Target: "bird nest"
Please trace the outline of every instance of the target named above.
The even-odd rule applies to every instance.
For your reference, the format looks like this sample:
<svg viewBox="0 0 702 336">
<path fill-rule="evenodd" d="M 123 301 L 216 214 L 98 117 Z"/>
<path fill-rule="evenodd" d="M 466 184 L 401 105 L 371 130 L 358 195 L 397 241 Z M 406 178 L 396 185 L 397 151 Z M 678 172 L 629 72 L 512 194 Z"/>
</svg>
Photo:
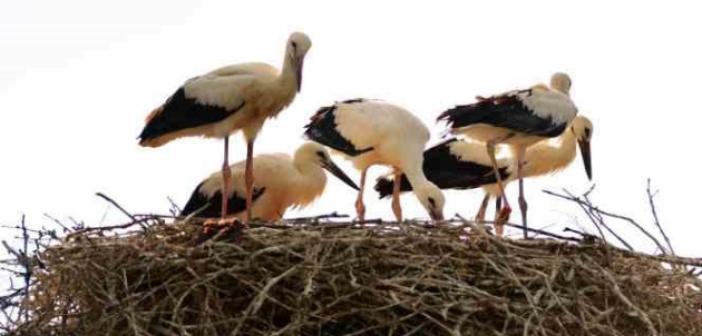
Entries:
<svg viewBox="0 0 702 336">
<path fill-rule="evenodd" d="M 192 244 L 200 229 L 197 225 L 181 222 L 170 224 L 161 222 L 111 235 L 87 230 L 76 233 L 38 254 L 42 265 L 35 267 L 33 284 L 23 304 L 29 318 L 15 328 L 14 335 L 301 335 L 359 335 L 363 334 L 430 335 L 702 335 L 702 297 L 699 280 L 683 269 L 694 262 L 681 258 L 646 255 L 619 249 L 593 239 L 573 243 L 556 239 L 509 240 L 495 237 L 485 230 L 466 223 L 436 227 L 418 223 L 361 225 L 350 223 L 291 225 L 285 226 L 253 225 L 235 242 L 214 239 L 199 245 Z"/>
</svg>

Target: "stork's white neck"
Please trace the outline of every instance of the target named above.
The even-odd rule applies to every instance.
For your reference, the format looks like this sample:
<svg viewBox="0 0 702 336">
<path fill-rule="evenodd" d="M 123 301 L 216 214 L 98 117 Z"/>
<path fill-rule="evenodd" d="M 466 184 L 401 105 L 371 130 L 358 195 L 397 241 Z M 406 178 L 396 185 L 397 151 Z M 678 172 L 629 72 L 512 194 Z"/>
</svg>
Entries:
<svg viewBox="0 0 702 336">
<path fill-rule="evenodd" d="M 327 180 L 327 177 L 323 169 L 317 164 L 312 162 L 300 160 L 295 160 L 295 167 L 300 175 L 298 179 L 295 179 L 296 185 L 292 187 L 296 196 L 296 204 L 303 206 L 309 204 L 322 194 L 325 188 Z"/>
<path fill-rule="evenodd" d="M 535 145 L 528 148 L 525 155 L 526 164 L 523 172 L 525 177 L 537 176 L 555 172 L 564 168 L 570 164 L 575 159 L 577 143 L 575 135 L 569 127 L 558 138 L 555 146 L 546 141 L 539 142 Z"/>
<path fill-rule="evenodd" d="M 429 187 L 431 183 L 426 177 L 423 172 L 422 168 L 423 162 L 419 162 L 419 164 L 408 165 L 403 168 L 405 169 L 403 172 L 409 181 L 416 196 L 419 196 L 416 194 L 418 190 L 425 190 Z"/>
<path fill-rule="evenodd" d="M 297 69 L 297 65 L 288 49 L 286 49 L 284 57 L 284 61 L 279 79 L 280 85 L 287 88 L 291 87 L 297 90 L 297 80 L 296 75 Z"/>
</svg>

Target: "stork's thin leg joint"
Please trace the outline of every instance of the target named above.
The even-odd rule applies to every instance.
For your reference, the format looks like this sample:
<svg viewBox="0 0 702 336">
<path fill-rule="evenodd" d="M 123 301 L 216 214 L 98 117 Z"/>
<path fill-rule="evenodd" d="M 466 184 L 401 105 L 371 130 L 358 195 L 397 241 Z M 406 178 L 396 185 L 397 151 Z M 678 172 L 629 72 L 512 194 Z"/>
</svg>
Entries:
<svg viewBox="0 0 702 336">
<path fill-rule="evenodd" d="M 392 209 L 398 223 L 402 223 L 402 211 L 400 201 L 400 195 L 401 179 L 402 173 L 399 169 L 395 168 L 393 190 Z"/>
<path fill-rule="evenodd" d="M 366 175 L 368 168 L 364 168 L 361 174 L 360 189 L 355 204 L 357 216 L 359 222 L 363 223 L 365 219 L 365 206 L 363 202 L 363 194 L 365 185 Z"/>
<path fill-rule="evenodd" d="M 222 195 L 221 218 L 224 219 L 228 216 L 228 207 L 229 189 L 231 185 L 231 172 L 229 166 L 228 158 L 229 148 L 229 136 L 224 138 L 224 159 L 222 167 Z"/>
<path fill-rule="evenodd" d="M 496 221 L 496 225 L 501 225 L 508 221 L 511 212 L 511 208 L 507 199 L 504 186 L 501 175 L 500 175 L 495 155 L 495 148 L 496 144 L 506 140 L 512 137 L 512 133 L 502 137 L 499 137 L 488 141 L 486 145 L 487 151 L 493 167 L 493 172 L 495 175 L 500 193 L 504 201 L 504 206 L 501 210 L 497 220 Z"/>
<path fill-rule="evenodd" d="M 500 197 L 496 197 L 495 202 L 495 215 L 494 222 L 496 235 L 501 237 L 503 235 L 504 231 L 504 225 L 503 223 L 499 223 L 499 217 L 501 212 L 502 206 L 502 198 Z"/>
<path fill-rule="evenodd" d="M 254 139 L 247 140 L 247 152 L 245 173 L 246 201 L 245 224 L 247 224 L 251 221 L 252 217 L 252 200 L 254 179 L 253 172 L 253 149 Z"/>
<path fill-rule="evenodd" d="M 528 239 L 527 211 L 527 204 L 524 193 L 523 173 L 524 159 L 526 148 L 520 147 L 517 153 L 517 158 L 518 162 L 517 167 L 517 173 L 519 181 L 519 201 L 520 211 L 522 219 L 523 231 L 524 239 Z"/>
</svg>

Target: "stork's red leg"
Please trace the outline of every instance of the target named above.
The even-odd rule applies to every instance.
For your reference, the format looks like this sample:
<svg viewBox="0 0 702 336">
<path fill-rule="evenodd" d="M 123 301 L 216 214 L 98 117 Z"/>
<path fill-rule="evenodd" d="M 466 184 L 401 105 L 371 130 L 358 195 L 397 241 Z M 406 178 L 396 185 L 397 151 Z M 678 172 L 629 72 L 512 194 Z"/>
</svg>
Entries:
<svg viewBox="0 0 702 336">
<path fill-rule="evenodd" d="M 228 207 L 229 189 L 231 185 L 231 172 L 229 166 L 228 160 L 229 144 L 229 136 L 224 138 L 224 159 L 222 169 L 222 179 L 223 183 L 221 192 L 222 192 L 221 218 L 224 219 L 228 216 Z"/>
<path fill-rule="evenodd" d="M 524 157 L 526 149 L 525 147 L 520 147 L 517 153 L 517 174 L 519 181 L 519 203 L 522 220 L 524 240 L 528 238 L 527 219 L 527 203 L 524 195 L 523 176 Z"/>
<path fill-rule="evenodd" d="M 495 226 L 496 235 L 501 237 L 503 235 L 504 227 L 503 223 L 499 223 L 499 219 L 502 207 L 502 198 L 500 197 L 496 197 L 495 202 L 495 216 L 494 220 Z"/>
<path fill-rule="evenodd" d="M 252 217 L 251 209 L 252 207 L 252 199 L 254 179 L 253 172 L 253 148 L 254 140 L 247 140 L 247 152 L 245 173 L 246 195 L 246 209 L 245 224 L 248 224 Z"/>
<path fill-rule="evenodd" d="M 402 211 L 400 201 L 400 195 L 401 179 L 402 173 L 399 169 L 395 168 L 394 179 L 393 190 L 392 209 L 398 223 L 402 223 Z"/>
<path fill-rule="evenodd" d="M 485 195 L 481 203 L 481 205 L 478 212 L 475 217 L 475 220 L 476 224 L 480 224 L 484 222 L 485 217 L 485 213 L 487 208 L 490 197 L 489 193 L 485 193 Z"/>
<path fill-rule="evenodd" d="M 360 189 L 355 204 L 357 215 L 359 222 L 363 222 L 365 218 L 365 206 L 363 202 L 363 195 L 366 177 L 366 175 L 368 168 L 364 168 L 361 174 Z"/>
<path fill-rule="evenodd" d="M 505 136 L 507 137 L 498 138 L 488 141 L 486 145 L 488 154 L 492 164 L 493 168 L 493 172 L 496 177 L 498 187 L 501 195 L 504 201 L 504 206 L 501 210 L 496 225 L 501 225 L 507 221 L 511 212 L 511 208 L 506 197 L 505 189 L 502 180 L 502 178 L 499 172 L 495 155 L 495 146 L 497 142 L 503 141 L 507 139 L 512 136 Z"/>
<path fill-rule="evenodd" d="M 233 224 L 227 220 L 228 212 L 228 205 L 229 191 L 231 187 L 231 172 L 228 161 L 229 138 L 228 136 L 224 138 L 224 159 L 221 172 L 222 176 L 222 181 L 221 192 L 222 196 L 221 211 L 221 217 L 219 220 L 211 219 L 206 220 L 203 224 L 203 231 L 202 236 L 198 238 L 198 242 L 203 242 L 213 236 L 221 227 Z"/>
</svg>

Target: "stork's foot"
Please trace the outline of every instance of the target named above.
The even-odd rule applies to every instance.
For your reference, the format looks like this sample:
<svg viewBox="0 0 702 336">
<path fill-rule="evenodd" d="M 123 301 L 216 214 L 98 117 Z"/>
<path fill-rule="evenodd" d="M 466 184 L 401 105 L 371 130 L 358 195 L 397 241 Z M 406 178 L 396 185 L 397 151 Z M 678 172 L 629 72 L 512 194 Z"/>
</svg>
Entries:
<svg viewBox="0 0 702 336">
<path fill-rule="evenodd" d="M 503 235 L 504 229 L 504 224 L 508 222 L 512 209 L 508 206 L 506 206 L 501 209 L 496 217 L 495 222 L 494 224 L 495 228 L 496 235 L 500 237 Z"/>
<path fill-rule="evenodd" d="M 230 217 L 231 218 L 214 219 L 210 219 L 203 222 L 203 229 L 195 241 L 195 245 L 201 244 L 209 240 L 214 239 L 221 241 L 227 241 L 238 242 L 246 225 L 236 218 Z"/>
</svg>

